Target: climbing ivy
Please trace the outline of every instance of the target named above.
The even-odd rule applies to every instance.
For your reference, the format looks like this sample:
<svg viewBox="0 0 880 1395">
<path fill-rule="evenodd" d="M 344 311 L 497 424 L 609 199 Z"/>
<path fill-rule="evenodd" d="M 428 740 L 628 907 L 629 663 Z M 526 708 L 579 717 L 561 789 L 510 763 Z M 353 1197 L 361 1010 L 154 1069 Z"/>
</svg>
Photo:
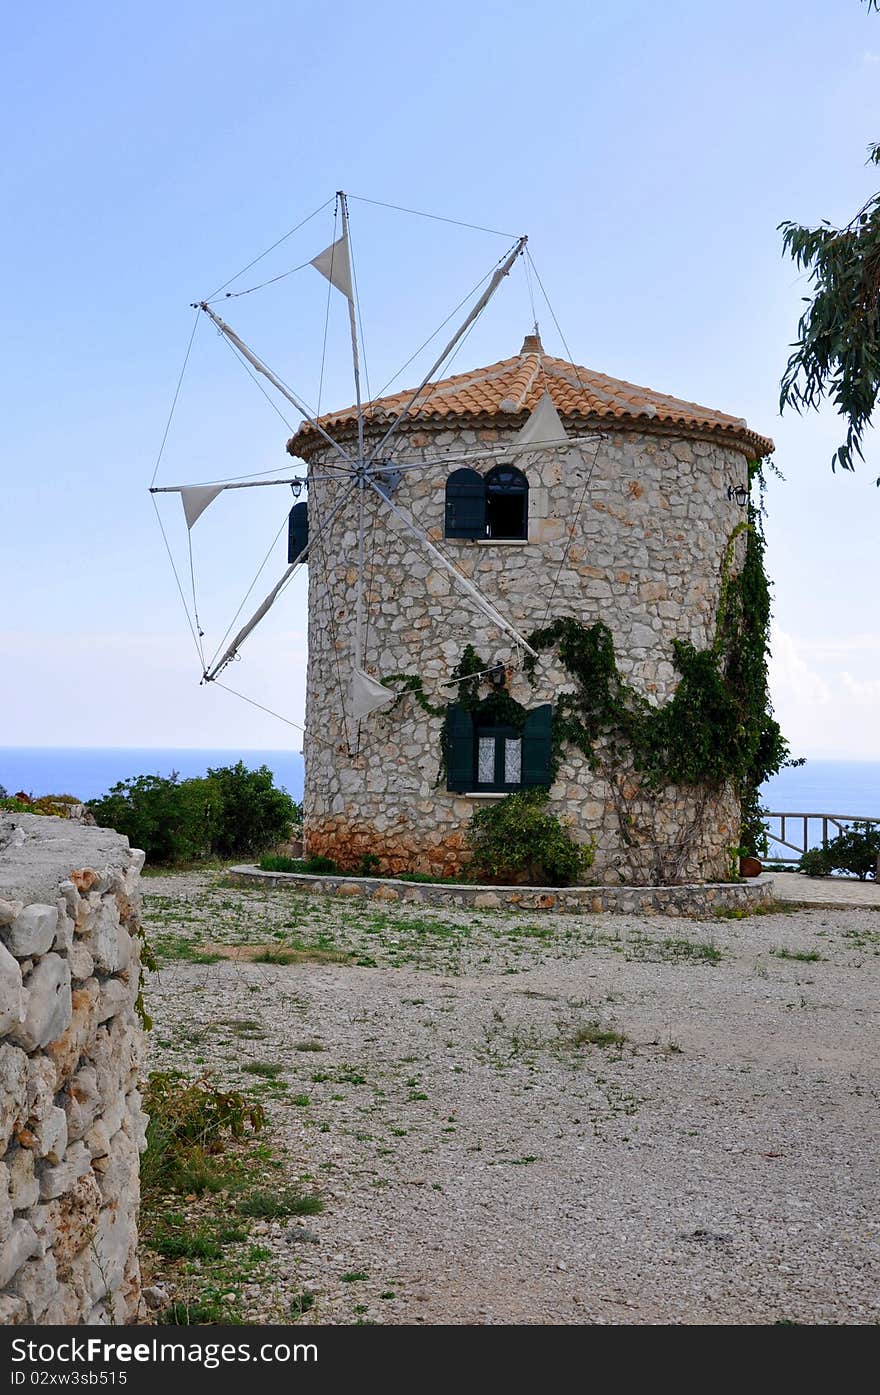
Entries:
<svg viewBox="0 0 880 1395">
<path fill-rule="evenodd" d="M 556 648 L 560 662 L 576 684 L 574 691 L 557 695 L 554 712 L 554 747 L 558 765 L 560 748 L 569 742 L 582 752 L 595 770 L 604 764 L 618 770 L 629 758 L 648 792 L 670 785 L 687 785 L 715 789 L 733 780 L 744 807 L 744 846 L 760 839 L 757 791 L 763 781 L 788 761 L 788 747 L 772 714 L 768 688 L 766 654 L 770 615 L 770 593 L 763 562 L 764 543 L 760 512 L 750 505 L 749 518 L 732 532 L 723 558 L 714 643 L 702 651 L 685 641 L 672 641 L 672 659 L 681 677 L 674 695 L 664 705 L 653 706 L 622 677 L 617 666 L 611 632 L 601 620 L 588 627 L 570 617 L 561 617 L 527 637 L 538 652 Z M 735 544 L 744 532 L 747 538 L 745 561 L 739 573 L 732 575 Z M 534 676 L 535 661 L 530 659 L 527 670 Z"/>
</svg>

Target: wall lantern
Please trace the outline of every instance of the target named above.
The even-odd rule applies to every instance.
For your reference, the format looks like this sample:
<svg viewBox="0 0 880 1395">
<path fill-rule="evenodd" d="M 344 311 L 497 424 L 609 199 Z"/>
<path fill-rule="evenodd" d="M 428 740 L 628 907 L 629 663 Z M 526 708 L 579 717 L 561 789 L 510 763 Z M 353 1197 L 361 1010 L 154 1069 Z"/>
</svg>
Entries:
<svg viewBox="0 0 880 1395">
<path fill-rule="evenodd" d="M 744 508 L 748 502 L 749 496 L 749 491 L 747 486 L 743 485 L 728 485 L 727 492 L 727 497 L 729 501 L 735 500 L 738 506 Z"/>
</svg>

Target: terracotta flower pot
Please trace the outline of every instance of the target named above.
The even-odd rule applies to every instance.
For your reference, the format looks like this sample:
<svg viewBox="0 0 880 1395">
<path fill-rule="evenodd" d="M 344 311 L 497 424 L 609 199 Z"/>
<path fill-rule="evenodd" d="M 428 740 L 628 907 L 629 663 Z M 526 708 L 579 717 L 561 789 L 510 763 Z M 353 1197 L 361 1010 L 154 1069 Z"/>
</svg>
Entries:
<svg viewBox="0 0 880 1395">
<path fill-rule="evenodd" d="M 761 861 L 757 858 L 753 856 L 740 857 L 739 866 L 739 872 L 741 877 L 750 878 L 759 876 L 763 870 Z"/>
</svg>

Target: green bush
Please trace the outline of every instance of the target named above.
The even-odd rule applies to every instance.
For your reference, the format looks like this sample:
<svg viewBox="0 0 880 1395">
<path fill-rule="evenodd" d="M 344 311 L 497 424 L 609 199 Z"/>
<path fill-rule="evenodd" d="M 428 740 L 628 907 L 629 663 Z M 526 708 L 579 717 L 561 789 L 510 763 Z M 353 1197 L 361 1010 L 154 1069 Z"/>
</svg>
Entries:
<svg viewBox="0 0 880 1395">
<path fill-rule="evenodd" d="M 275 787 L 272 771 L 265 765 L 251 771 L 240 760 L 236 765 L 207 770 L 208 778 L 219 792 L 220 803 L 217 829 L 214 836 L 213 851 L 222 857 L 257 853 L 289 837 L 293 823 L 301 821 L 302 809 L 285 791 Z"/>
<path fill-rule="evenodd" d="M 141 776 L 119 782 L 102 798 L 90 802 L 88 806 L 99 826 L 112 828 L 128 837 L 131 844 L 144 850 L 151 862 L 168 863 L 195 860 L 210 855 L 220 819 L 220 792 L 213 782 L 205 779 L 180 780 L 175 772 L 171 777 Z"/>
<path fill-rule="evenodd" d="M 831 873 L 831 868 L 825 848 L 810 848 L 802 855 L 798 867 L 799 871 L 810 877 L 828 877 Z"/>
<path fill-rule="evenodd" d="M 854 874 L 861 880 L 874 875 L 880 850 L 880 827 L 861 822 L 855 822 L 850 828 L 846 829 L 828 843 L 827 854 L 832 870 Z"/>
<path fill-rule="evenodd" d="M 536 885 L 566 885 L 576 881 L 593 864 L 594 844 L 581 845 L 574 842 L 557 817 L 544 809 L 549 796 L 547 789 L 537 788 L 513 794 L 476 811 L 472 816 L 467 835 L 476 870 L 485 876 L 517 882 L 523 880 Z"/>
<path fill-rule="evenodd" d="M 300 812 L 300 806 L 285 792 L 274 787 L 272 774 L 265 765 L 251 772 L 240 762 L 233 766 L 209 770 L 207 777 L 180 780 L 175 772 L 170 777 L 140 776 L 119 782 L 104 796 L 87 805 L 98 824 L 126 835 L 132 845 L 143 849 L 152 863 L 176 863 L 193 861 L 210 856 L 227 857 L 257 852 L 287 837 Z"/>
<path fill-rule="evenodd" d="M 875 875 L 880 849 L 880 827 L 863 822 L 856 821 L 821 848 L 810 849 L 801 856 L 799 870 L 812 877 L 828 876 L 833 872 L 841 872 L 856 876 L 861 880 Z"/>
</svg>

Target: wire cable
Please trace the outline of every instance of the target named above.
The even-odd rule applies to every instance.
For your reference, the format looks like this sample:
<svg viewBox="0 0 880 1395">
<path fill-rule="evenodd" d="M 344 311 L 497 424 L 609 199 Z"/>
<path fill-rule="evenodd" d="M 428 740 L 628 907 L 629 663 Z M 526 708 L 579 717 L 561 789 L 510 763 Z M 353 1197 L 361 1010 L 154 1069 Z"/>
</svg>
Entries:
<svg viewBox="0 0 880 1395">
<path fill-rule="evenodd" d="M 372 205 L 449 224 L 508 238 L 515 237 L 515 234 L 483 226 L 422 211 L 416 210 L 361 196 L 349 194 L 349 198 Z"/>
<path fill-rule="evenodd" d="M 223 296 L 218 295 L 204 302 L 207 304 L 216 303 L 216 300 L 242 297 L 281 281 L 312 264 L 312 259 L 252 287 L 236 292 L 226 291 Z"/>
<path fill-rule="evenodd" d="M 213 291 L 204 300 L 208 301 L 216 297 L 242 275 L 297 232 L 333 202 L 334 195 L 329 198 L 299 223 L 251 261 L 238 272 Z"/>
<path fill-rule="evenodd" d="M 161 517 L 155 495 L 150 495 L 156 515 L 157 520 L 183 607 L 187 622 L 203 672 L 204 669 L 199 642 L 193 624 L 183 589 Z"/>
<path fill-rule="evenodd" d="M 197 310 L 195 319 L 180 372 L 167 419 L 150 484 L 152 486 L 155 482 L 164 451 L 182 385 L 200 316 Z"/>
</svg>

